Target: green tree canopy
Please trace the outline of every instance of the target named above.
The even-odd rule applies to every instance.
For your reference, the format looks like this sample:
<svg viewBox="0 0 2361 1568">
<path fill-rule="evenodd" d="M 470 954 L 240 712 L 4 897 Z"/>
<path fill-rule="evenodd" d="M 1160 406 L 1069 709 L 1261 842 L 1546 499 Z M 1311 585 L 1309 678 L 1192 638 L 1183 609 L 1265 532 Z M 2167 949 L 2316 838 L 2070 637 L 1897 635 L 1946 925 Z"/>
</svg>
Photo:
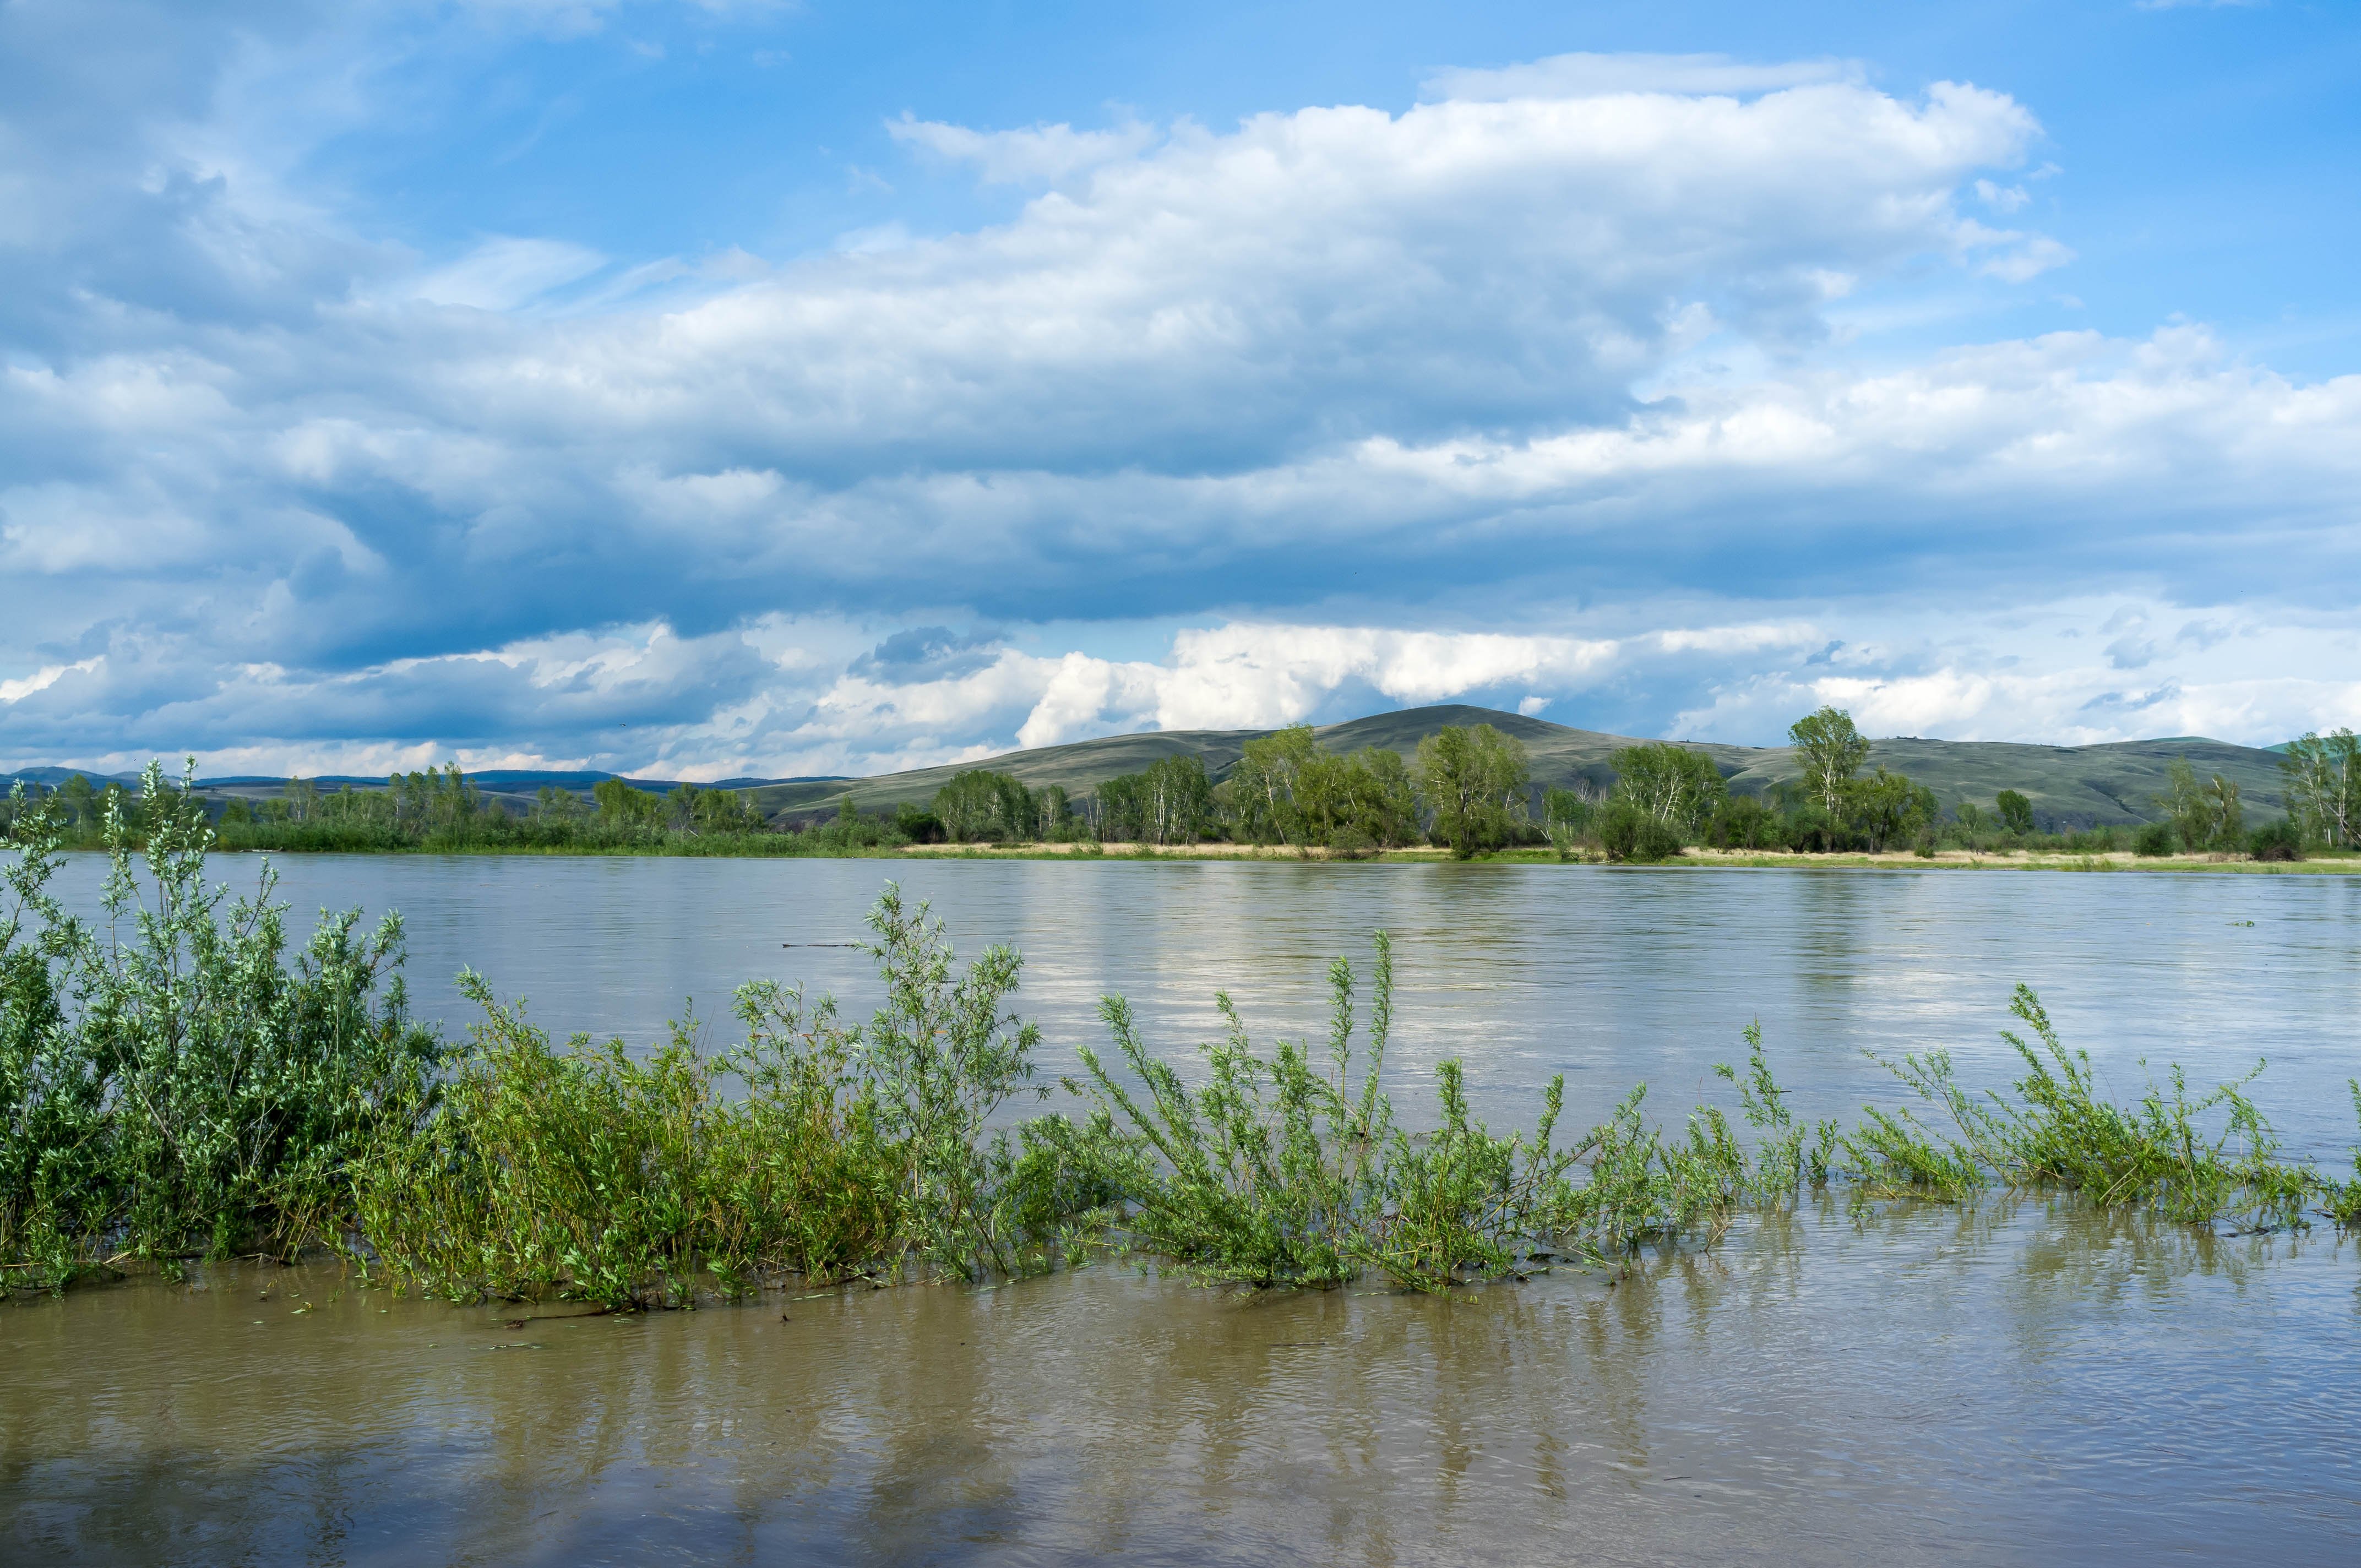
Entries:
<svg viewBox="0 0 2361 1568">
<path fill-rule="evenodd" d="M 1405 762 L 1398 752 L 1375 746 L 1344 757 L 1322 751 L 1302 763 L 1295 790 L 1306 841 L 1328 846 L 1353 843 L 1398 848 L 1418 838 L 1418 800 Z"/>
<path fill-rule="evenodd" d="M 2004 825 L 2010 831 L 2021 835 L 2032 833 L 2035 826 L 2032 804 L 2027 796 L 2015 790 L 2002 790 L 1995 799 L 1996 810 Z"/>
<path fill-rule="evenodd" d="M 1417 749 L 1417 774 L 1433 819 L 1429 832 L 1438 841 L 1449 844 L 1455 857 L 1463 859 L 1511 843 L 1526 813 L 1524 795 L 1530 776 L 1529 760 L 1522 743 L 1486 723 L 1468 728 L 1445 727 L 1422 740 Z"/>
<path fill-rule="evenodd" d="M 1213 828 L 1216 816 L 1213 788 L 1200 758 L 1192 754 L 1162 758 L 1139 773 L 1122 775 L 1100 783 L 1094 793 L 1097 830 L 1103 840 L 1166 844 L 1195 842 Z"/>
<path fill-rule="evenodd" d="M 662 796 L 634 788 L 621 779 L 610 777 L 598 781 L 591 791 L 602 820 L 613 826 L 659 825 L 665 813 Z M 430 782 L 439 784 L 435 774 L 412 774 L 393 780 L 404 817 L 413 821 L 430 820 L 438 808 L 434 796 L 440 791 L 427 787 Z"/>
<path fill-rule="evenodd" d="M 1788 731 L 1807 786 L 1825 812 L 1836 817 L 1842 809 L 1844 789 L 1868 757 L 1872 743 L 1859 732 L 1849 713 L 1826 705 L 1795 722 Z"/>
<path fill-rule="evenodd" d="M 2361 844 L 2361 741 L 2350 729 L 2340 729 L 2324 737 L 2312 732 L 2291 743 L 2279 763 L 2286 781 L 2285 794 L 2289 809 L 2308 839 L 2334 846 Z"/>
<path fill-rule="evenodd" d="M 959 773 L 935 795 L 931 808 L 952 843 L 988 840 L 1008 842 L 1029 840 L 1037 837 L 1040 824 L 1040 801 L 1015 776 L 984 770 L 970 770 Z"/>
<path fill-rule="evenodd" d="M 1882 850 L 1911 836 L 1933 822 L 1940 808 L 1933 791 L 1880 766 L 1870 778 L 1854 781 L 1847 793 L 1848 819 L 1871 840 L 1872 850 Z"/>
<path fill-rule="evenodd" d="M 2243 807 L 2239 785 L 2217 773 L 2202 785 L 2187 759 L 2176 759 L 2169 765 L 2167 793 L 2155 797 L 2155 803 L 2167 811 L 2181 845 L 2191 852 L 2244 848 Z"/>
<path fill-rule="evenodd" d="M 1316 774 L 1324 758 L 1308 724 L 1298 724 L 1246 742 L 1241 758 L 1225 783 L 1236 836 L 1243 840 L 1260 843 L 1302 844 L 1312 839 L 1303 794 L 1307 772 Z"/>
<path fill-rule="evenodd" d="M 91 827 L 96 825 L 98 815 L 95 789 L 87 776 L 78 773 L 70 777 L 57 792 L 73 824 L 77 827 Z"/>
<path fill-rule="evenodd" d="M 672 795 L 670 805 L 675 818 L 691 833 L 731 833 L 758 831 L 763 825 L 763 817 L 748 796 L 740 791 L 703 788 L 692 784 L 683 784 Z"/>
<path fill-rule="evenodd" d="M 1643 814 L 1686 836 L 1697 834 L 1713 816 L 1729 793 L 1723 776 L 1707 753 L 1661 740 L 1621 749 L 1610 760 L 1618 776 L 1613 797 L 1628 802 Z"/>
</svg>

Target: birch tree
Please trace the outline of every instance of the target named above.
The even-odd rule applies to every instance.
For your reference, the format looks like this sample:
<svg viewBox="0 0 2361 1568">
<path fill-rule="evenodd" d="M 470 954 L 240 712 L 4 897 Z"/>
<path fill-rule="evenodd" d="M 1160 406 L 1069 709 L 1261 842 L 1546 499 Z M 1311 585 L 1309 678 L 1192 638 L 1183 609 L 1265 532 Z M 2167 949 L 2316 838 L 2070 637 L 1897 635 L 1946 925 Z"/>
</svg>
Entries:
<svg viewBox="0 0 2361 1568">
<path fill-rule="evenodd" d="M 2290 744 L 2279 763 L 2286 781 L 2286 795 L 2290 812 L 2301 821 L 2307 838 L 2334 846 L 2353 845 L 2361 830 L 2361 741 L 2350 729 L 2340 729 L 2324 737 L 2312 732 Z"/>
<path fill-rule="evenodd" d="M 1840 815 L 1845 790 L 1870 753 L 1871 742 L 1859 732 L 1848 712 L 1825 706 L 1795 723 L 1788 731 L 1808 790 L 1832 818 Z"/>
</svg>

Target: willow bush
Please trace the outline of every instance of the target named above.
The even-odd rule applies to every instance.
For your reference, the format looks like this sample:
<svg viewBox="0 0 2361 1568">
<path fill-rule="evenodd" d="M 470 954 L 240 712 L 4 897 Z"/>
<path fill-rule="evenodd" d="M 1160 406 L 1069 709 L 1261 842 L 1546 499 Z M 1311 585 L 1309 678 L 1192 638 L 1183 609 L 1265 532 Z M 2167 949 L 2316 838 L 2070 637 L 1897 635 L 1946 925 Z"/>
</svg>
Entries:
<svg viewBox="0 0 2361 1568">
<path fill-rule="evenodd" d="M 328 916 L 292 961 L 267 868 L 254 896 L 236 900 L 203 881 L 209 834 L 200 807 L 151 764 L 145 781 L 144 852 L 136 857 L 118 800 L 108 800 L 104 827 L 109 859 L 102 922 L 69 918 L 48 889 L 60 863 L 64 824 L 51 802 L 22 802 L 8 829 L 7 911 L 0 919 L 0 1265 L 15 1285 L 59 1287 L 85 1273 L 125 1265 L 269 1249 L 282 1255 L 338 1234 L 350 1208 L 346 1165 L 395 1108 L 412 1102 L 432 1079 L 440 1047 L 407 1016 L 398 917 L 359 937 L 357 912 Z"/>
<path fill-rule="evenodd" d="M 1147 1090 L 1145 1104 L 1085 1046 L 1080 1052 L 1096 1104 L 1084 1153 L 1120 1204 L 1118 1223 L 1132 1244 L 1213 1277 L 1267 1286 L 1336 1284 L 1360 1272 L 1356 1245 L 1382 1185 L 1393 1110 L 1378 1086 L 1391 1006 L 1389 948 L 1379 937 L 1377 999 L 1368 1058 L 1357 1086 L 1352 1080 L 1353 975 L 1342 959 L 1332 964 L 1332 1025 L 1325 1072 L 1300 1043 L 1280 1041 L 1268 1061 L 1258 1055 L 1228 993 L 1216 997 L 1229 1031 L 1224 1041 L 1204 1047 L 1210 1080 L 1202 1090 L 1190 1091 L 1175 1068 L 1147 1051 L 1125 998 L 1109 996 L 1101 1006 L 1118 1049 Z"/>
<path fill-rule="evenodd" d="M 1366 1061 L 1354 1069 L 1354 973 L 1341 959 L 1331 965 L 1331 1025 L 1323 1058 L 1301 1043 L 1279 1041 L 1268 1058 L 1258 1054 L 1230 997 L 1216 997 L 1228 1035 L 1205 1049 L 1206 1085 L 1191 1091 L 1173 1066 L 1149 1054 L 1122 998 L 1108 998 L 1102 1013 L 1146 1097 L 1136 1096 L 1093 1051 L 1082 1052 L 1096 1107 L 1090 1146 L 1101 1182 L 1120 1200 L 1111 1217 L 1124 1245 L 1176 1261 L 1200 1277 L 1267 1286 L 1341 1284 L 1374 1268 L 1400 1287 L 1433 1292 L 1475 1279 L 1511 1277 L 1562 1250 L 1599 1261 L 1651 1240 L 1722 1230 L 1742 1207 L 1794 1199 L 1804 1183 L 1807 1157 L 1763 1053 L 1759 1028 L 1747 1031 L 1752 1052 L 1744 1080 L 1728 1065 L 1717 1070 L 1741 1087 L 1744 1117 L 1767 1135 L 1750 1149 L 1718 1108 L 1699 1107 L 1678 1137 L 1645 1124 L 1639 1088 L 1600 1125 L 1564 1147 L 1554 1141 L 1565 1102 L 1562 1075 L 1543 1087 L 1535 1132 L 1499 1136 L 1469 1114 L 1461 1062 L 1437 1064 L 1438 1127 L 1416 1136 L 1401 1129 L 1379 1079 L 1392 1014 L 1391 946 L 1382 932 L 1376 938 L 1372 1014 Z M 1808 1164 L 1816 1179 L 1826 1180 L 1834 1129 L 1824 1125 Z"/>
<path fill-rule="evenodd" d="M 767 981 L 741 987 L 735 1003 L 746 1041 L 720 1053 L 703 1050 L 691 1020 L 645 1059 L 578 1034 L 560 1047 L 472 973 L 461 984 L 485 1012 L 445 1079 L 424 1092 L 355 1165 L 358 1228 L 375 1265 L 409 1285 L 456 1299 L 564 1295 L 614 1309 L 686 1304 L 704 1288 L 732 1293 L 782 1274 L 823 1280 L 914 1267 L 966 1279 L 1047 1267 L 1058 1229 L 1104 1198 L 1077 1174 L 1078 1142 L 1062 1118 L 1038 1117 L 1013 1129 L 988 1124 L 1031 1080 L 1038 1029 L 1005 1010 L 1022 965 L 1013 949 L 992 948 L 959 974 L 940 925 L 890 885 L 869 918 L 886 1001 L 865 1025 L 845 1023 L 834 1001 Z"/>
<path fill-rule="evenodd" d="M 742 1009 L 752 1036 L 742 1049 L 718 1057 L 700 1050 L 690 1023 L 644 1060 L 579 1034 L 557 1049 L 518 1004 L 500 1005 L 479 976 L 465 974 L 462 985 L 486 1013 L 444 1080 L 355 1163 L 357 1226 L 379 1266 L 429 1292 L 457 1299 L 563 1294 L 613 1308 L 684 1303 L 713 1282 L 728 1292 L 769 1271 L 836 1278 L 884 1255 L 904 1223 L 895 1151 L 880 1128 L 875 1095 L 853 1073 L 826 1008 L 808 1017 L 774 995 L 748 999 Z M 743 1099 L 724 1099 L 718 1080 L 733 1074 L 747 1086 Z"/>
<path fill-rule="evenodd" d="M 2066 1048 L 2034 991 L 2018 986 L 2010 1011 L 2032 1031 L 2037 1046 L 2011 1029 L 2002 1034 L 2026 1069 L 2009 1097 L 1993 1090 L 1975 1095 L 1957 1081 L 1947 1052 L 1911 1055 L 1884 1064 L 1950 1125 L 1947 1133 L 1909 1107 L 1890 1113 L 1871 1108 L 1861 1127 L 1843 1140 L 1866 1194 L 1910 1191 L 1957 1201 L 1989 1184 L 2076 1190 L 2103 1206 L 2138 1205 L 2191 1223 L 2232 1216 L 2271 1226 L 2300 1223 L 2306 1204 L 2318 1198 L 2341 1223 L 2361 1215 L 2361 1156 L 2353 1184 L 2340 1184 L 2280 1157 L 2280 1144 L 2262 1113 L 2244 1091 L 2264 1068 L 2193 1097 L 2178 1063 L 2127 1107 L 2102 1099 L 2088 1052 Z M 2356 1113 L 2361 1113 L 2361 1086 L 2355 1087 Z"/>
</svg>

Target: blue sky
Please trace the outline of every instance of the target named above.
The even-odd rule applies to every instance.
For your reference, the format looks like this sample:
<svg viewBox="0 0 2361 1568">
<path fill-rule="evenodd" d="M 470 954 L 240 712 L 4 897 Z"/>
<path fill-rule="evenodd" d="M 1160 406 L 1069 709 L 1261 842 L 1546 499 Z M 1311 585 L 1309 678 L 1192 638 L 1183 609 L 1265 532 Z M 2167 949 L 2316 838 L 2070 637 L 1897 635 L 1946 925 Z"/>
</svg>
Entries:
<svg viewBox="0 0 2361 1568">
<path fill-rule="evenodd" d="M 2070 741 L 2198 732 L 2257 742 L 2361 719 L 2361 639 L 2352 622 L 2361 454 L 2361 21 L 2349 6 L 2030 5 L 965 6 L 614 3 L 155 5 L 16 0 L 0 17 L 0 763 L 119 764 L 193 749 L 210 770 L 377 771 L 439 760 L 719 775 L 878 770 L 1145 727 L 1237 727 L 1469 699 L 1622 732 L 1773 742 L 1796 712 L 1835 700 L 1877 732 Z"/>
</svg>

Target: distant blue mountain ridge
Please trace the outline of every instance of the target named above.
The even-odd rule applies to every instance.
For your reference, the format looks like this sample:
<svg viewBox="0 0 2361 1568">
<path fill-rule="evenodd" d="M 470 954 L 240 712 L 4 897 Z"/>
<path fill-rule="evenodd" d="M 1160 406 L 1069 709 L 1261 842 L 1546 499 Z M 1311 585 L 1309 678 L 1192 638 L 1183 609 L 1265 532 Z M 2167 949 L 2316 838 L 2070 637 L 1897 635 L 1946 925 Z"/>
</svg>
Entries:
<svg viewBox="0 0 2361 1568">
<path fill-rule="evenodd" d="M 533 794 L 544 786 L 586 793 L 604 779 L 620 778 L 635 789 L 660 794 L 669 793 L 686 781 L 637 778 L 596 771 L 485 770 L 465 775 L 480 789 L 498 794 Z M 28 786 L 59 787 L 79 773 L 98 787 L 114 782 L 137 790 L 138 773 L 105 773 L 95 770 L 54 766 L 32 766 L 0 774 L 0 794 L 20 780 Z M 291 783 L 290 777 L 268 775 L 199 776 L 195 784 L 202 790 L 278 790 Z M 844 775 L 801 775 L 790 777 L 735 777 L 697 785 L 701 788 L 739 789 L 785 784 L 845 782 Z M 308 775 L 306 781 L 323 789 L 385 787 L 386 775 Z"/>
</svg>

